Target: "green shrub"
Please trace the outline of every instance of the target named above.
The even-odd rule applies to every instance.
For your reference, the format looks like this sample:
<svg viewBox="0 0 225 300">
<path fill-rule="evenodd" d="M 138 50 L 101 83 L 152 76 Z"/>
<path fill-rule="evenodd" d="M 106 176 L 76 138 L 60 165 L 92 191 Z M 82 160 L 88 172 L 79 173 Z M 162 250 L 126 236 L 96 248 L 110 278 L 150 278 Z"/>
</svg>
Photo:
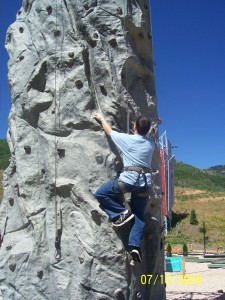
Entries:
<svg viewBox="0 0 225 300">
<path fill-rule="evenodd" d="M 166 253 L 167 257 L 172 257 L 172 248 L 170 243 L 168 243 L 167 246 L 167 255 Z"/>
<path fill-rule="evenodd" d="M 196 214 L 195 209 L 192 209 L 190 215 L 190 224 L 193 225 L 197 225 L 198 223 L 197 217 Z"/>
<path fill-rule="evenodd" d="M 188 256 L 188 248 L 185 242 L 183 245 L 183 256 Z"/>
</svg>

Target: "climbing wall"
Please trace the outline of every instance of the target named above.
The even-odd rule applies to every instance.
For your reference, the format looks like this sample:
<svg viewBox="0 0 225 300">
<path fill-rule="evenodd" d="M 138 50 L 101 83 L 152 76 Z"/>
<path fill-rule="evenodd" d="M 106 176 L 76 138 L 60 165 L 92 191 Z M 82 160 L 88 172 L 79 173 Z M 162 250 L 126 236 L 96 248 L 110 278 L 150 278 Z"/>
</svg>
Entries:
<svg viewBox="0 0 225 300">
<path fill-rule="evenodd" d="M 23 0 L 22 7 L 18 13 L 16 22 L 9 27 L 6 39 L 6 45 L 10 58 L 8 63 L 9 71 L 8 75 L 12 104 L 9 118 L 8 141 L 11 153 L 10 165 L 4 174 L 4 196 L 0 209 L 1 244 L 0 253 L 0 295 L 4 299 L 68 299 L 72 300 L 117 299 L 165 299 L 165 289 L 162 278 L 164 270 L 161 231 L 161 204 L 159 166 L 159 151 L 155 151 L 152 165 L 154 184 L 146 211 L 146 228 L 142 247 L 143 255 L 143 263 L 130 267 L 126 244 L 130 228 L 126 226 L 120 231 L 113 231 L 106 215 L 100 210 L 94 196 L 96 189 L 114 176 L 116 171 L 122 167 L 119 153 L 102 131 L 101 127 L 93 118 L 94 112 L 102 112 L 113 128 L 122 132 L 132 133 L 132 122 L 138 114 L 143 114 L 152 120 L 152 127 L 157 138 L 158 119 L 154 76 L 152 42 L 149 5 L 148 0 Z M 154 277 L 151 281 L 141 284 L 141 277 L 144 273 Z M 97 209 L 100 213 L 92 214 L 93 209 Z"/>
</svg>

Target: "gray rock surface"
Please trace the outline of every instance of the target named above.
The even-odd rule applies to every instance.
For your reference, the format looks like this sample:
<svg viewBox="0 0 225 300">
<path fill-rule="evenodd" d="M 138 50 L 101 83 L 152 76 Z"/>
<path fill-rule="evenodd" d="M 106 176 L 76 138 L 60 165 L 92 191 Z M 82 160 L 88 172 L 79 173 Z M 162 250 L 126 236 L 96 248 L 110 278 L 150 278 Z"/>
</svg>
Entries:
<svg viewBox="0 0 225 300">
<path fill-rule="evenodd" d="M 165 299 L 165 287 L 159 282 L 149 285 L 140 285 L 140 274 L 162 274 L 164 270 L 160 226 L 161 216 L 160 179 L 157 173 L 159 169 L 159 154 L 157 148 L 154 154 L 153 166 L 154 172 L 154 185 L 146 212 L 146 227 L 143 245 L 144 262 L 140 265 L 130 266 L 126 245 L 129 232 L 129 225 L 121 231 L 113 231 L 107 217 L 99 208 L 93 194 L 99 186 L 115 175 L 116 170 L 121 169 L 121 159 L 118 152 L 93 118 L 93 112 L 102 111 L 114 129 L 126 132 L 137 114 L 143 114 L 152 119 L 157 136 L 158 118 L 157 114 L 149 8 L 148 0 L 55 0 L 23 0 L 22 9 L 18 12 L 16 22 L 7 30 L 6 47 L 10 56 L 8 64 L 12 103 L 9 119 L 8 140 L 11 152 L 10 167 L 4 172 L 4 195 L 0 210 L 0 226 L 3 239 L 0 251 L 0 291 L 3 299 L 85 299 L 89 300 L 100 299 Z M 57 236 L 60 248 L 56 250 L 54 244 Z M 91 214 L 92 209 L 97 209 L 99 214 Z M 159 221 L 152 219 L 153 214 Z"/>
</svg>

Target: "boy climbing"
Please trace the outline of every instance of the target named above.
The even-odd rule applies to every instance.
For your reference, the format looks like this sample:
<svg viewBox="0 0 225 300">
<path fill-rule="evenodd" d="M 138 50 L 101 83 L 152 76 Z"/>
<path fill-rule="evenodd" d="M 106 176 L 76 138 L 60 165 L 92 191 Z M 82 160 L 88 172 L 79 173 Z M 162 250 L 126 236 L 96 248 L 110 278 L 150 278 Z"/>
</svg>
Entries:
<svg viewBox="0 0 225 300">
<path fill-rule="evenodd" d="M 117 132 L 113 130 L 102 114 L 96 113 L 94 117 L 102 126 L 106 134 L 110 136 L 112 140 L 121 151 L 123 155 L 123 161 L 124 167 L 123 171 L 118 178 L 110 181 L 102 186 L 96 191 L 95 195 L 101 207 L 109 217 L 112 222 L 114 227 L 118 227 L 122 226 L 134 218 L 134 222 L 129 236 L 129 240 L 128 244 L 130 248 L 130 254 L 135 261 L 142 262 L 140 246 L 143 237 L 144 225 L 144 213 L 148 198 L 147 193 L 151 185 L 151 164 L 153 151 L 155 146 L 154 139 L 147 136 L 150 129 L 150 122 L 145 116 L 139 116 L 134 124 L 134 134 L 132 135 Z M 126 192 L 131 193 L 130 210 L 126 209 L 119 198 Z"/>
</svg>

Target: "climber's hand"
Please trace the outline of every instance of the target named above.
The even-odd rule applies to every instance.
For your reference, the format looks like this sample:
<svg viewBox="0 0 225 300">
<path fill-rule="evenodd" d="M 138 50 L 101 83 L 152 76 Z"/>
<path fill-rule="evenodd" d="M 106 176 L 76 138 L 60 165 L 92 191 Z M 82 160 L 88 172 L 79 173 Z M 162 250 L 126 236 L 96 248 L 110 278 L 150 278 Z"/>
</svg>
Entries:
<svg viewBox="0 0 225 300">
<path fill-rule="evenodd" d="M 99 113 L 97 113 L 94 115 L 94 119 L 98 120 L 96 121 L 102 121 L 100 120 L 104 119 L 103 115 Z"/>
</svg>

